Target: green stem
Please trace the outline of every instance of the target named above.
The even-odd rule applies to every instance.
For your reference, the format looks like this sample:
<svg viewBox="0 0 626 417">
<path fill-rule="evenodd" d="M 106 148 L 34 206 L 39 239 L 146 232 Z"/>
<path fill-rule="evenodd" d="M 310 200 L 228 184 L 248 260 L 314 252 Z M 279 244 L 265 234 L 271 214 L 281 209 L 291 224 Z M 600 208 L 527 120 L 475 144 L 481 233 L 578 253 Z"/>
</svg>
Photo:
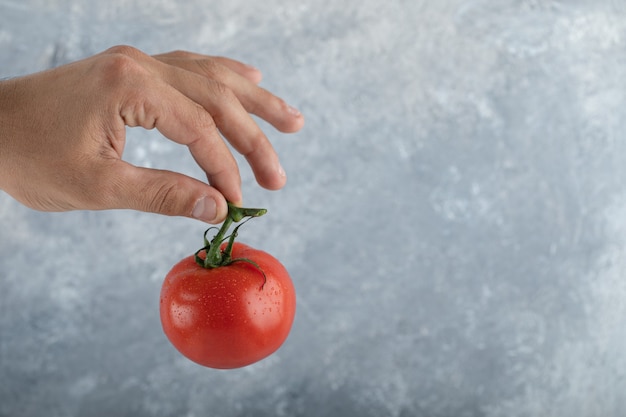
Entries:
<svg viewBox="0 0 626 417">
<path fill-rule="evenodd" d="M 216 234 L 205 248 L 201 249 L 206 251 L 206 256 L 202 263 L 196 258 L 198 263 L 205 268 L 212 268 L 227 265 L 233 261 L 231 256 L 234 240 L 237 235 L 237 231 L 240 225 L 235 228 L 235 230 L 230 237 L 225 236 L 233 223 L 237 223 L 246 218 L 258 217 L 264 215 L 267 211 L 266 209 L 250 208 L 246 208 L 238 207 L 228 202 L 228 215 Z M 226 248 L 222 252 L 221 245 L 229 237 L 229 242 Z"/>
</svg>

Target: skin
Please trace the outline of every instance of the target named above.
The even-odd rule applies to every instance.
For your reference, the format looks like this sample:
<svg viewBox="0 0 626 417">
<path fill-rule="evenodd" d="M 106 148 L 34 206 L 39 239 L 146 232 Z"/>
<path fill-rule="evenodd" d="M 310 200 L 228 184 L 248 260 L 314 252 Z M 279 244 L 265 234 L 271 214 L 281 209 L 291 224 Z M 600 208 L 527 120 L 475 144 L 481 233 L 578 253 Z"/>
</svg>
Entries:
<svg viewBox="0 0 626 417">
<path fill-rule="evenodd" d="M 262 76 L 258 70 L 235 60 L 180 51 L 151 56 L 129 46 L 117 46 L 92 57 L 50 70 L 0 82 L 0 188 L 26 206 L 43 211 L 131 209 L 168 215 L 191 217 L 214 224 L 223 221 L 227 213 L 227 201 L 240 205 L 242 201 L 241 180 L 236 162 L 224 140 L 245 157 L 262 187 L 276 191 L 285 185 L 286 177 L 273 146 L 249 114 L 260 117 L 282 132 L 291 133 L 303 128 L 304 120 L 301 114 L 278 97 L 258 86 Z M 205 172 L 209 181 L 205 182 L 174 172 L 134 166 L 122 160 L 127 126 L 158 130 L 172 141 L 188 147 L 194 159 Z"/>
</svg>

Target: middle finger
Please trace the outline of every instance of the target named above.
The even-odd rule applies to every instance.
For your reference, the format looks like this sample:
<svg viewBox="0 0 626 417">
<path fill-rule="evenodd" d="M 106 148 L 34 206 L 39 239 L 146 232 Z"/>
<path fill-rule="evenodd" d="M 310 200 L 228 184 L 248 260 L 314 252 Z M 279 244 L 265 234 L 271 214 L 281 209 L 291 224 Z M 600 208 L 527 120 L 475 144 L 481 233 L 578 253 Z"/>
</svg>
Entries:
<svg viewBox="0 0 626 417">
<path fill-rule="evenodd" d="M 220 82 L 206 78 L 196 73 L 174 66 L 163 64 L 160 70 L 167 82 L 183 94 L 204 107 L 213 118 L 219 130 L 235 149 L 245 157 L 253 170 L 257 182 L 262 186 L 269 189 L 278 189 L 284 186 L 285 178 L 276 153 L 266 136 L 250 116 L 238 98 L 228 86 Z"/>
</svg>

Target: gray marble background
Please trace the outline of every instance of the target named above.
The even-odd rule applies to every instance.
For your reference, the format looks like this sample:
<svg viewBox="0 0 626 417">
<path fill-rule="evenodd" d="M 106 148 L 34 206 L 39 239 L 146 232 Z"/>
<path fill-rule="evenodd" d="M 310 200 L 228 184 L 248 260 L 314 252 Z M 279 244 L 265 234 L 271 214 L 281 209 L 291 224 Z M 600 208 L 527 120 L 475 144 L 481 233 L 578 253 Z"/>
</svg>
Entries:
<svg viewBox="0 0 626 417">
<path fill-rule="evenodd" d="M 277 354 L 249 368 L 220 372 L 198 366 L 181 357 L 164 338 L 157 313 L 161 280 L 175 262 L 200 247 L 203 223 L 128 211 L 53 213 L 33 212 L 0 193 L 0 416 L 89 416 L 403 416 L 433 417 L 624 416 L 626 405 L 626 2 L 605 0 L 344 0 L 256 1 L 234 0 L 107 0 L 0 0 L 0 77 L 21 75 L 79 59 L 117 44 L 130 44 L 152 54 L 178 49 L 236 57 L 263 70 L 264 85 L 301 109 L 308 120 L 302 133 L 281 135 L 264 124 L 290 176 L 286 189 L 275 193 L 258 188 L 246 164 L 241 164 L 246 204 L 268 208 L 268 215 L 246 225 L 244 240 L 277 256 L 290 271 L 298 292 L 298 312 L 290 338 Z M 162 138 L 157 132 L 130 129 L 125 159 L 140 165 L 172 169 L 202 178 L 186 149 Z"/>
</svg>

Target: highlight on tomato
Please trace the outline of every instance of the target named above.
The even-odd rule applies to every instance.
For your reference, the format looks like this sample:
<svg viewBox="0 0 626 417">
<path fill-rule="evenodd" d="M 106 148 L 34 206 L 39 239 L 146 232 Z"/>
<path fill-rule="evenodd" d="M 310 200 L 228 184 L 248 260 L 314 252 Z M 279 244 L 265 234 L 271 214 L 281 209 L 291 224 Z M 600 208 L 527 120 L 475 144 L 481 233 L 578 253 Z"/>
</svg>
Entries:
<svg viewBox="0 0 626 417">
<path fill-rule="evenodd" d="M 204 235 L 204 247 L 194 254 L 183 259 L 173 267 L 165 277 L 160 293 L 160 318 L 165 335 L 177 350 L 187 358 L 203 366 L 219 369 L 229 369 L 247 366 L 263 359 L 275 352 L 285 341 L 291 329 L 295 314 L 296 304 L 295 290 L 291 278 L 282 264 L 270 254 L 235 241 L 239 228 L 245 221 L 236 226 L 232 234 L 225 236 L 231 224 L 266 214 L 266 210 L 242 208 L 229 204 L 229 212 L 225 221 L 209 243 L 207 233 L 214 228 L 210 228 Z"/>
</svg>

